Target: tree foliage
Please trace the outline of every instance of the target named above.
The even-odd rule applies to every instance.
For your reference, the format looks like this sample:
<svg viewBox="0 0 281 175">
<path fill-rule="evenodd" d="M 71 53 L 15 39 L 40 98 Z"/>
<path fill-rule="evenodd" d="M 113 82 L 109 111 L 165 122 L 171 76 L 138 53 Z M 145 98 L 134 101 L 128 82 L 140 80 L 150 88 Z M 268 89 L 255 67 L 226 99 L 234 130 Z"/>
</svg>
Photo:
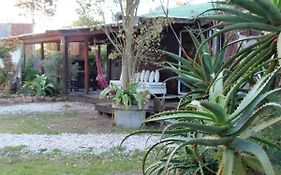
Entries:
<svg viewBox="0 0 281 175">
<path fill-rule="evenodd" d="M 56 6 L 54 2 L 54 0 L 16 0 L 15 6 L 20 8 L 21 9 L 22 9 L 24 15 L 27 15 L 32 18 L 32 22 L 34 25 L 39 14 L 41 15 L 42 14 L 48 16 L 54 16 L 56 11 Z"/>
<path fill-rule="evenodd" d="M 96 0 L 94 3 L 90 0 L 76 0 L 76 2 L 78 5 L 77 9 L 76 7 L 76 12 L 78 15 L 78 19 L 75 21 L 73 23 L 74 26 L 84 26 L 91 27 L 93 26 L 101 23 L 100 20 L 102 19 L 98 19 L 95 17 L 99 14 L 98 13 L 96 6 Z"/>
</svg>

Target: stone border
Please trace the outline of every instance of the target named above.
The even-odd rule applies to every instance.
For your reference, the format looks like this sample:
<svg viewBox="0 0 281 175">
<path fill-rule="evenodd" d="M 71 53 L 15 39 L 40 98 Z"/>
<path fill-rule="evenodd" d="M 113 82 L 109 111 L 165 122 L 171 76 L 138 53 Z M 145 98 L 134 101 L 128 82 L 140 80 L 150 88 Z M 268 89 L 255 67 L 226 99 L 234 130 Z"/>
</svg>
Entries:
<svg viewBox="0 0 281 175">
<path fill-rule="evenodd" d="M 29 96 L 11 95 L 6 95 L 0 94 L 0 104 L 11 104 L 24 103 L 41 102 L 57 102 L 66 101 L 67 99 L 67 97 L 65 96 L 54 97 L 34 96 Z"/>
</svg>

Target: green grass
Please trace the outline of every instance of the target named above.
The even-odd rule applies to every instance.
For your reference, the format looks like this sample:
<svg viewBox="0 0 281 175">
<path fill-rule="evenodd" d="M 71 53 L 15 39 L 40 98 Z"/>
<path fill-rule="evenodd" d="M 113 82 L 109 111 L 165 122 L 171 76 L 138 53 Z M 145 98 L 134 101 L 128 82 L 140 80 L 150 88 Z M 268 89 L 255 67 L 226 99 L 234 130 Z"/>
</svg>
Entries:
<svg viewBox="0 0 281 175">
<path fill-rule="evenodd" d="M 0 150 L 0 170 L 1 168 L 0 175 L 65 175 L 108 175 L 112 174 L 117 175 L 136 175 L 141 174 L 141 163 L 144 153 L 138 151 L 128 154 L 124 155 L 117 151 L 113 150 L 107 152 L 100 155 L 84 154 L 80 154 L 64 155 L 59 152 L 61 151 L 54 151 L 51 153 L 43 153 L 31 155 L 22 155 L 21 151 L 19 151 L 25 147 L 14 148 L 11 147 Z"/>
<path fill-rule="evenodd" d="M 23 134 L 49 134 L 72 133 L 84 134 L 91 133 L 109 133 L 128 134 L 138 130 L 136 129 L 127 129 L 115 127 L 107 124 L 112 122 L 111 118 L 104 116 L 95 118 L 94 115 L 98 115 L 85 112 L 75 111 L 63 111 L 61 112 L 38 112 L 27 114 L 18 114 L 0 115 L 0 133 Z M 150 129 L 154 127 L 152 127 L 145 127 Z"/>
<path fill-rule="evenodd" d="M 6 133 L 21 134 L 25 133 L 26 134 L 57 134 L 61 132 L 60 130 L 52 128 L 52 126 L 60 121 L 64 118 L 69 118 L 77 116 L 77 112 L 64 112 L 58 113 L 51 112 L 53 113 L 40 113 L 22 114 L 2 115 L 0 118 L 0 133 Z"/>
</svg>

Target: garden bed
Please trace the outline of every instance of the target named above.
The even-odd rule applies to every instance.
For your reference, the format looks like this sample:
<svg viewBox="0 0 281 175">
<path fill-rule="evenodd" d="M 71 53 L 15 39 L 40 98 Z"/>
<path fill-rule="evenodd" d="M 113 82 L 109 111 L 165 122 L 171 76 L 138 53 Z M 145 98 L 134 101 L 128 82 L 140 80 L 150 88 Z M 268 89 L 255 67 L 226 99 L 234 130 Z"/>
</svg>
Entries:
<svg viewBox="0 0 281 175">
<path fill-rule="evenodd" d="M 53 97 L 35 96 L 29 96 L 17 95 L 5 94 L 0 92 L 0 104 L 10 104 L 23 103 L 40 102 L 55 102 L 66 101 L 67 99 L 67 97 L 63 96 Z"/>
</svg>

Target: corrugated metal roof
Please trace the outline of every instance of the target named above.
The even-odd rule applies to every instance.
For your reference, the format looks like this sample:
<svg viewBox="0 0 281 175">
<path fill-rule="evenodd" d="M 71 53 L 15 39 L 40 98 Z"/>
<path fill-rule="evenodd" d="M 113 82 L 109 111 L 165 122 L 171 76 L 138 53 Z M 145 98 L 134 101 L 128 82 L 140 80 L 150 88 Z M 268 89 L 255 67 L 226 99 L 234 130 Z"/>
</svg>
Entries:
<svg viewBox="0 0 281 175">
<path fill-rule="evenodd" d="M 213 8 L 212 3 L 203 3 L 199 4 L 187 4 L 179 7 L 171 8 L 168 11 L 168 16 L 172 18 L 180 18 L 189 19 L 193 19 L 197 17 L 205 11 Z M 161 7 L 160 7 L 147 14 L 143 15 L 145 17 L 155 17 L 166 16 Z M 215 12 L 211 12 L 207 14 L 214 13 Z"/>
</svg>

